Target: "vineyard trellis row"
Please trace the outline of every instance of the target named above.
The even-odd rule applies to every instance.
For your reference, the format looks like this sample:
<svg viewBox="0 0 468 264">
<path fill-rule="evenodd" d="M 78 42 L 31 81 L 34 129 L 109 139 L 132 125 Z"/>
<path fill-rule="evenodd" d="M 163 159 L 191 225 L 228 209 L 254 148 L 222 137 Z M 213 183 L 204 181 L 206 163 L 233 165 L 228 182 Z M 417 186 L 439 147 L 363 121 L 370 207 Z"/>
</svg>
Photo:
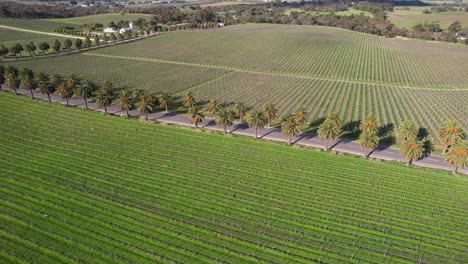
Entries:
<svg viewBox="0 0 468 264">
<path fill-rule="evenodd" d="M 6 109 L 0 120 L 5 125 L 0 128 L 1 157 L 4 165 L 0 169 L 0 186 L 2 193 L 1 211 L 9 213 L 1 218 L 14 228 L 0 234 L 4 240 L 40 246 L 49 252 L 45 257 L 49 260 L 75 242 L 84 251 L 64 256 L 64 263 L 86 258 L 88 254 L 114 259 L 118 262 L 136 261 L 141 262 L 187 262 L 191 260 L 229 262 L 235 261 L 308 262 L 318 260 L 379 263 L 391 260 L 401 262 L 452 260 L 459 263 L 465 261 L 463 251 L 466 246 L 464 226 L 466 206 L 465 184 L 463 180 L 433 170 L 415 171 L 395 164 L 373 163 L 351 157 L 333 157 L 328 154 L 259 143 L 246 138 L 229 138 L 162 126 L 155 126 L 104 117 L 97 113 L 62 107 L 0 93 Z M 27 260 L 31 252 L 25 246 L 6 253 Z M 59 238 L 65 242 L 57 246 L 38 240 L 40 236 Z M 68 166 L 49 166 L 66 158 Z M 32 233 L 27 242 L 21 234 Z M 14 125 L 22 133 L 11 133 Z M 153 254 L 148 248 L 162 248 Z M 95 241 L 108 241 L 108 247 Z M 117 253 L 112 245 L 121 248 Z M 75 231 L 70 226 L 82 227 Z"/>
</svg>

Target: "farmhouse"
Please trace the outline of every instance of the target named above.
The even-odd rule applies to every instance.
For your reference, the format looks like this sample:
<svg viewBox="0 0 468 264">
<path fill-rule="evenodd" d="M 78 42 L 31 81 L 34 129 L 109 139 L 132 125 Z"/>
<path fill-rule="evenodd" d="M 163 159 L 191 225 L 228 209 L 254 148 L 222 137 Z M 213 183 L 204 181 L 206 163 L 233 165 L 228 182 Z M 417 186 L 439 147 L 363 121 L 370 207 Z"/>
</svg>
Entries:
<svg viewBox="0 0 468 264">
<path fill-rule="evenodd" d="M 129 24 L 129 27 L 121 28 L 117 30 L 111 27 L 109 27 L 104 29 L 104 33 L 117 33 L 124 34 L 128 32 L 132 32 L 133 30 L 133 24 L 131 21 Z"/>
</svg>

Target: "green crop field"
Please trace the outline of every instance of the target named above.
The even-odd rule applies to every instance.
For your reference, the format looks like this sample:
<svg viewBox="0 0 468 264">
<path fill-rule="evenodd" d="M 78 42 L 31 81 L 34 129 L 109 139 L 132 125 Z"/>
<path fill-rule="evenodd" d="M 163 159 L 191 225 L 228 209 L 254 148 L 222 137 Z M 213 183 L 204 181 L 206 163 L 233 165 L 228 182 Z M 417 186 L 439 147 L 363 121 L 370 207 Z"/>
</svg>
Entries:
<svg viewBox="0 0 468 264">
<path fill-rule="evenodd" d="M 280 110 L 280 116 L 285 116 L 302 105 L 316 118 L 332 110 L 338 111 L 349 124 L 371 114 L 376 115 L 380 123 L 398 124 L 407 118 L 415 120 L 418 125 L 428 128 L 432 137 L 436 138 L 436 130 L 446 120 L 456 118 L 463 128 L 468 129 L 468 107 L 466 103 L 468 96 L 468 48 L 449 44 L 409 41 L 401 39 L 388 39 L 381 37 L 325 27 L 266 25 L 240 25 L 211 31 L 175 32 L 164 34 L 145 40 L 70 56 L 12 62 L 6 63 L 19 67 L 29 67 L 34 70 L 67 75 L 75 73 L 84 78 L 90 78 L 100 82 L 111 79 L 119 90 L 139 88 L 156 91 L 169 91 L 181 95 L 192 89 L 200 100 L 218 99 L 223 102 L 228 103 L 244 100 L 252 107 L 259 108 L 269 101 L 275 103 Z"/>
<path fill-rule="evenodd" d="M 67 38 L 56 36 L 51 36 L 40 34 L 19 31 L 2 28 L 0 28 L 0 44 L 4 45 L 8 48 L 13 45 L 17 43 L 24 45 L 30 42 L 34 42 L 36 46 L 41 42 L 46 42 L 51 45 L 55 39 L 57 39 L 62 42 Z"/>
<path fill-rule="evenodd" d="M 454 177 L 444 171 L 408 168 L 401 164 L 368 161 L 364 159 L 258 141 L 244 137 L 231 137 L 105 116 L 99 113 L 47 103 L 0 92 L 2 104 L 0 135 L 0 260 L 4 263 L 169 263 L 173 262 L 194 263 L 218 262 L 225 263 L 316 263 L 466 263 L 468 197 L 466 193 L 468 186 L 466 179 Z"/>
<path fill-rule="evenodd" d="M 403 10 L 402 7 L 397 7 L 394 11 L 387 14 L 389 20 L 393 23 L 399 27 L 404 28 L 410 28 L 420 22 L 422 23 L 427 22 L 440 22 L 441 27 L 446 29 L 451 24 L 456 21 L 460 21 L 463 27 L 468 27 L 468 13 L 461 11 L 453 11 L 436 13 L 424 14 L 421 12 L 425 9 L 429 9 L 431 7 L 412 7 L 408 10 Z"/>
</svg>

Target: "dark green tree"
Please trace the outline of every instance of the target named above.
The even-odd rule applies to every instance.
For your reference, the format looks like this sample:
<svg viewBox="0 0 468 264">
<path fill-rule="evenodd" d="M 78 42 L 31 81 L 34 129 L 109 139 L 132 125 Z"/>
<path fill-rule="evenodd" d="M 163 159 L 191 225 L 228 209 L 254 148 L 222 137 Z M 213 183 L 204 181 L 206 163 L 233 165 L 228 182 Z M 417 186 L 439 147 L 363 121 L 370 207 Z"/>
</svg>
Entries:
<svg viewBox="0 0 468 264">
<path fill-rule="evenodd" d="M 54 44 L 53 42 L 52 48 L 55 52 L 59 52 L 61 49 L 61 44 L 59 40 L 55 39 Z"/>
<path fill-rule="evenodd" d="M 85 101 L 85 109 L 88 110 L 88 99 L 92 98 L 97 89 L 97 87 L 93 82 L 88 80 L 81 84 L 76 87 L 75 94 L 76 95 L 81 98 Z"/>
</svg>

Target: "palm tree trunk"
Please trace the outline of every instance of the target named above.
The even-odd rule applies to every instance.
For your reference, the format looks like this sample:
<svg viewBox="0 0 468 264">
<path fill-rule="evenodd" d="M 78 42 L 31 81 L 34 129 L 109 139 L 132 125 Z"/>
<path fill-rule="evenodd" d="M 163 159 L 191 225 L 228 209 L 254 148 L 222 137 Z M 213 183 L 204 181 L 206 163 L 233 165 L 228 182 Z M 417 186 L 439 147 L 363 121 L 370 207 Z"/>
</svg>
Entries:
<svg viewBox="0 0 468 264">
<path fill-rule="evenodd" d="M 457 174 L 457 170 L 458 170 L 457 166 L 453 165 L 455 166 L 452 166 L 452 174 L 455 175 Z"/>
<path fill-rule="evenodd" d="M 165 106 L 166 112 L 168 112 L 168 105 L 166 103 Z"/>
<path fill-rule="evenodd" d="M 107 106 L 105 104 L 104 106 L 106 115 L 107 114 L 108 114 L 107 110 Z"/>
<path fill-rule="evenodd" d="M 51 103 L 50 93 L 47 93 L 49 103 Z"/>
<path fill-rule="evenodd" d="M 17 88 L 15 87 L 13 87 L 15 94 L 16 95 L 18 95 L 17 90 Z"/>
<path fill-rule="evenodd" d="M 256 126 L 255 131 L 255 139 L 258 139 L 258 126 Z"/>
<path fill-rule="evenodd" d="M 198 121 L 195 121 L 195 128 L 198 129 Z"/>
<path fill-rule="evenodd" d="M 325 150 L 328 151 L 329 142 L 328 138 L 326 141 Z"/>
<path fill-rule="evenodd" d="M 66 98 L 66 105 L 69 106 L 69 98 Z"/>
<path fill-rule="evenodd" d="M 243 114 L 241 112 L 239 115 L 240 122 L 242 123 Z"/>
<path fill-rule="evenodd" d="M 146 117 L 146 121 L 148 121 L 148 112 L 145 113 Z"/>
<path fill-rule="evenodd" d="M 226 125 L 224 125 L 224 134 L 227 134 L 226 127 Z"/>
<path fill-rule="evenodd" d="M 129 111 L 130 110 L 126 109 L 126 116 L 128 119 L 129 115 Z"/>
<path fill-rule="evenodd" d="M 444 144 L 443 154 L 445 154 L 446 153 L 448 148 L 448 144 Z"/>
<path fill-rule="evenodd" d="M 88 110 L 87 101 L 86 97 L 85 99 L 84 97 L 85 105 L 85 109 Z"/>
<path fill-rule="evenodd" d="M 408 166 L 408 168 L 411 164 L 412 160 L 411 158 L 409 159 L 407 159 L 406 166 Z"/>
<path fill-rule="evenodd" d="M 33 90 L 34 89 L 30 89 L 31 98 L 34 99 Z"/>
<path fill-rule="evenodd" d="M 271 127 L 271 118 L 268 118 L 268 126 Z"/>
</svg>

